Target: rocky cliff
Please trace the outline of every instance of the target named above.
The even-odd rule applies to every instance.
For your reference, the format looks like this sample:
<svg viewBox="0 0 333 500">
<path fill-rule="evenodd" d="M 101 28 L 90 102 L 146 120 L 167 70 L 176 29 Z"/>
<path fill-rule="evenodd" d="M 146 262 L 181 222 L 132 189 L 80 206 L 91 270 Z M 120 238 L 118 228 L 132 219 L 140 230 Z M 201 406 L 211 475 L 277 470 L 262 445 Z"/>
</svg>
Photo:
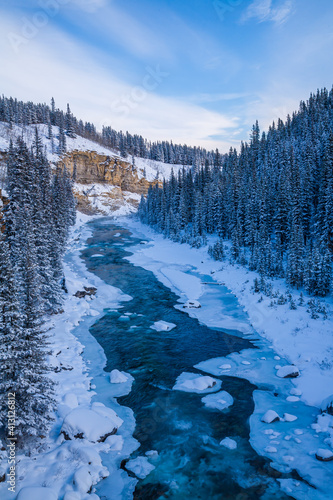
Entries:
<svg viewBox="0 0 333 500">
<path fill-rule="evenodd" d="M 81 151 L 75 150 L 65 154 L 57 164 L 61 167 L 66 167 L 75 182 L 74 189 L 78 204 L 78 209 L 86 213 L 93 213 L 100 212 L 109 214 L 124 208 L 124 212 L 132 211 L 137 207 L 142 194 L 146 194 L 150 185 L 155 185 L 158 181 L 149 182 L 144 177 L 140 176 L 136 168 L 130 163 L 116 156 L 109 156 L 92 151 Z"/>
</svg>

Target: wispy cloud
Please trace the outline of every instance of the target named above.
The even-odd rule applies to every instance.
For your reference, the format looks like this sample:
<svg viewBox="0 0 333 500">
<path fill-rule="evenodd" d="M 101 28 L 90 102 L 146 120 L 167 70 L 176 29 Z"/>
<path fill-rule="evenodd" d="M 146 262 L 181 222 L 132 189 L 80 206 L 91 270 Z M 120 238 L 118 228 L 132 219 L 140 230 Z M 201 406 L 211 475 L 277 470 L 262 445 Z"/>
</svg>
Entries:
<svg viewBox="0 0 333 500">
<path fill-rule="evenodd" d="M 193 102 L 200 103 L 211 103 L 225 101 L 232 101 L 245 98 L 249 96 L 249 93 L 242 92 L 244 93 L 201 93 L 190 95 L 188 99 Z"/>
<path fill-rule="evenodd" d="M 17 21 L 4 15 L 0 21 L 0 49 L 2 53 L 11 53 L 11 57 L 7 57 L 0 66 L 1 92 L 25 100 L 48 101 L 53 95 L 58 106 L 65 108 L 67 101 L 71 104 L 72 111 L 84 120 L 94 122 L 99 129 L 107 124 L 116 129 L 140 134 L 152 140 L 168 140 L 211 148 L 217 147 L 227 150 L 230 145 L 229 132 L 238 126 L 237 120 L 225 114 L 208 110 L 198 104 L 184 101 L 175 97 L 162 96 L 147 90 L 143 101 L 139 100 L 125 115 L 113 105 L 125 95 L 131 95 L 135 89 L 116 74 L 111 68 L 107 69 L 98 62 L 100 58 L 97 50 L 86 51 L 86 47 L 67 34 L 50 26 L 15 53 L 10 51 L 10 45 L 6 35 L 9 31 L 18 32 Z M 214 136 L 225 137 L 224 141 L 212 140 Z"/>
<path fill-rule="evenodd" d="M 287 21 L 292 11 L 293 3 L 292 5 L 292 0 L 286 0 L 282 3 L 279 1 L 274 3 L 273 0 L 254 0 L 248 7 L 242 16 L 241 21 L 246 22 L 253 19 L 260 23 L 265 22 L 272 22 L 276 24 L 282 24 Z"/>
</svg>

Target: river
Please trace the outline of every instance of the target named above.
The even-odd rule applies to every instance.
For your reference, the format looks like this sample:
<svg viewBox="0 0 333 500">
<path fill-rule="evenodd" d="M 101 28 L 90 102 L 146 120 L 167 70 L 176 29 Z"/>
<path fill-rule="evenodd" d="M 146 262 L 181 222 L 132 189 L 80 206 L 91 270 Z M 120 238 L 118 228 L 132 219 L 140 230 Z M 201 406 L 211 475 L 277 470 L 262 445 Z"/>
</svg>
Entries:
<svg viewBox="0 0 333 500">
<path fill-rule="evenodd" d="M 105 314 L 89 330 L 103 348 L 107 358 L 107 371 L 117 368 L 131 374 L 135 380 L 130 394 L 118 399 L 119 404 L 132 408 L 136 420 L 135 437 L 141 445 L 131 458 L 144 455 L 148 450 L 156 450 L 159 454 L 152 459 L 155 469 L 144 479 L 138 482 L 134 495 L 135 499 L 171 498 L 175 500 L 208 500 L 283 499 L 291 498 L 282 493 L 276 479 L 278 475 L 269 465 L 269 460 L 258 455 L 249 444 L 249 419 L 254 407 L 252 396 L 255 386 L 244 379 L 223 376 L 223 389 L 232 395 L 235 404 L 223 411 L 206 408 L 201 401 L 203 395 L 172 390 L 177 377 L 184 371 L 203 374 L 192 366 L 202 361 L 252 347 L 252 343 L 241 335 L 235 335 L 200 324 L 198 320 L 175 308 L 179 297 L 157 280 L 153 273 L 130 263 L 126 258 L 141 240 L 128 230 L 110 219 L 100 218 L 89 223 L 92 235 L 82 253 L 87 268 L 107 283 L 131 296 L 132 300 L 124 302 L 122 308 L 105 310 Z M 178 325 L 173 330 L 160 332 L 149 328 L 157 320 L 163 320 Z M 236 450 L 230 450 L 220 445 L 220 440 L 227 436 L 235 437 L 238 445 Z M 123 322 L 125 312 L 129 319 Z"/>
</svg>

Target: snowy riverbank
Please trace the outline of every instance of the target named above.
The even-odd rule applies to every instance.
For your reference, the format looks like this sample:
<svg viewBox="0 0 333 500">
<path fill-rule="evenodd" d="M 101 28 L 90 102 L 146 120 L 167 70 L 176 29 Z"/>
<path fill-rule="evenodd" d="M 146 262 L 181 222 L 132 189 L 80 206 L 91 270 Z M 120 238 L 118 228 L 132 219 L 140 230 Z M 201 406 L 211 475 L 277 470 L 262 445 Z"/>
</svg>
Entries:
<svg viewBox="0 0 333 500">
<path fill-rule="evenodd" d="M 89 327 L 103 314 L 104 308 L 119 307 L 121 301 L 130 299 L 113 287 L 106 284 L 96 276 L 88 272 L 80 256 L 80 252 L 91 232 L 85 223 L 91 218 L 78 213 L 77 223 L 72 230 L 64 265 L 68 293 L 65 298 L 64 313 L 51 317 L 44 326 L 50 337 L 50 355 L 48 360 L 54 371 L 50 373 L 56 384 L 56 399 L 58 404 L 56 419 L 49 435 L 41 440 L 41 447 L 29 457 L 17 452 L 15 492 L 9 491 L 7 479 L 3 475 L 8 469 L 8 459 L 6 451 L 0 451 L 0 474 L 5 480 L 0 483 L 0 495 L 3 500 L 39 500 L 52 500 L 60 498 L 64 500 L 95 500 L 99 498 L 94 492 L 94 486 L 102 479 L 111 492 L 109 498 L 121 500 L 133 491 L 136 481 L 119 468 L 122 459 L 129 456 L 138 446 L 138 442 L 131 437 L 135 426 L 134 418 L 131 409 L 119 406 L 113 397 L 129 393 L 133 378 L 128 374 L 124 374 L 121 383 L 111 383 L 110 375 L 103 371 L 106 361 L 103 350 L 89 332 Z M 74 295 L 77 291 L 85 291 L 84 287 L 96 289 L 96 293 L 79 298 Z M 75 439 L 75 435 L 80 435 L 81 439 Z"/>
<path fill-rule="evenodd" d="M 326 413 L 322 415 L 319 408 L 331 397 L 333 390 L 333 360 L 332 339 L 333 323 L 331 298 L 324 300 L 328 312 L 326 320 L 321 314 L 317 319 L 313 319 L 307 309 L 306 304 L 310 297 L 305 297 L 305 304 L 291 310 L 288 303 L 271 307 L 271 299 L 252 292 L 253 281 L 258 275 L 242 267 L 214 261 L 207 256 L 207 248 L 195 249 L 168 240 L 132 218 L 119 221 L 136 234 L 148 240 L 146 245 L 139 245 L 128 259 L 133 263 L 154 272 L 158 279 L 179 295 L 182 303 L 200 301 L 208 285 L 203 285 L 200 275 L 210 275 L 215 282 L 223 283 L 237 298 L 247 315 L 253 329 L 241 318 L 231 318 L 222 310 L 211 310 L 208 302 L 199 307 L 185 310 L 209 326 L 219 327 L 232 332 L 236 330 L 252 338 L 258 333 L 261 337 L 253 343 L 258 349 L 249 349 L 220 358 L 201 363 L 196 367 L 211 375 L 228 375 L 244 378 L 256 384 L 259 389 L 254 392 L 255 411 L 250 420 L 251 434 L 251 444 L 259 454 L 270 458 L 274 469 L 285 474 L 295 469 L 312 487 L 305 482 L 285 477 L 280 480 L 282 490 L 296 498 L 330 499 L 330 479 L 333 473 L 333 462 L 323 461 L 332 456 L 333 440 L 333 417 Z M 276 411 L 278 418 L 275 422 L 261 422 L 267 410 Z M 279 290 L 279 294 L 287 294 L 287 289 L 281 279 L 273 282 L 274 290 Z M 284 378 L 287 372 L 298 371 L 300 376 L 293 378 Z M 300 293 L 293 291 L 294 302 L 299 303 Z"/>
</svg>

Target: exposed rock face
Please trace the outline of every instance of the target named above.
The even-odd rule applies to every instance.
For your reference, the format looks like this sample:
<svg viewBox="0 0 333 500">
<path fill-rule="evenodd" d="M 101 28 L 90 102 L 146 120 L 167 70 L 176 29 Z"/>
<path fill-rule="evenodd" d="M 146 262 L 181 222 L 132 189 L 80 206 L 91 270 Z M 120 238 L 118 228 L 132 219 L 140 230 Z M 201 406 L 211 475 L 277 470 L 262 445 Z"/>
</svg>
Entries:
<svg viewBox="0 0 333 500">
<path fill-rule="evenodd" d="M 77 207 L 81 212 L 90 214 L 97 213 L 102 213 L 109 214 L 126 206 L 129 211 L 136 209 L 142 194 L 147 194 L 149 186 L 157 184 L 161 185 L 161 182 L 156 180 L 150 183 L 146 178 L 139 177 L 137 169 L 130 163 L 116 156 L 110 156 L 98 153 L 94 151 L 81 151 L 75 150 L 65 154 L 57 164 L 61 167 L 65 165 L 75 183 L 74 191 L 77 202 Z M 5 174 L 7 152 L 0 152 L 0 182 Z"/>
<path fill-rule="evenodd" d="M 59 162 L 60 167 L 65 165 L 76 184 L 81 185 L 79 189 L 76 185 L 75 192 L 78 204 L 78 209 L 83 212 L 94 213 L 102 211 L 108 212 L 118 209 L 126 204 L 134 207 L 138 206 L 140 196 L 147 193 L 150 185 L 155 185 L 158 181 L 149 182 L 144 178 L 139 178 L 137 170 L 133 165 L 121 159 L 116 157 L 99 154 L 93 151 L 84 152 L 75 150 L 65 154 Z M 98 197 L 98 204 L 94 202 Z"/>
</svg>

